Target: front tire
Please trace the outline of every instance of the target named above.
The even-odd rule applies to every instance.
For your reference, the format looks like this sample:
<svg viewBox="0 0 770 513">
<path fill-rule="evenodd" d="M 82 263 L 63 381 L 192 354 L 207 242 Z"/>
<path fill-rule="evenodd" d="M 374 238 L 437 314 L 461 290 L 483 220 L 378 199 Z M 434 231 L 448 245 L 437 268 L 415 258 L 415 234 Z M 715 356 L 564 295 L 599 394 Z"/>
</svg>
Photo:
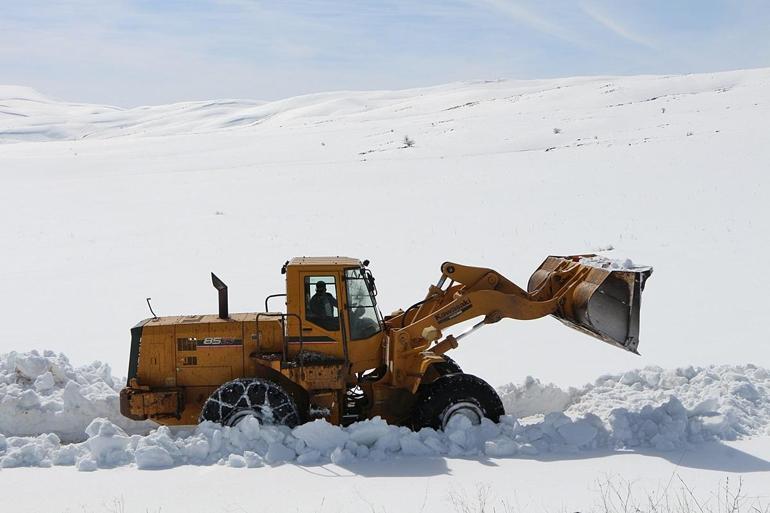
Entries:
<svg viewBox="0 0 770 513">
<path fill-rule="evenodd" d="M 467 374 L 449 374 L 440 377 L 431 383 L 423 386 L 418 394 L 413 413 L 413 427 L 417 429 L 428 427 L 438 430 L 444 430 L 451 419 L 456 416 L 461 415 L 466 417 L 474 424 L 480 424 L 482 418 L 486 417 L 494 422 L 498 422 L 500 417 L 504 412 L 503 405 L 496 391 L 485 381 L 475 376 Z"/>
<path fill-rule="evenodd" d="M 257 378 L 240 378 L 221 385 L 204 403 L 198 422 L 211 421 L 227 426 L 233 426 L 247 417 L 255 417 L 263 424 L 285 425 L 292 428 L 300 423 L 300 417 L 296 404 L 292 398 L 283 388 L 269 380 Z"/>
<path fill-rule="evenodd" d="M 462 373 L 462 370 L 458 364 L 450 357 L 446 355 L 442 355 L 445 361 L 444 363 L 435 364 L 433 365 L 438 365 L 439 372 L 441 375 L 454 374 Z"/>
</svg>

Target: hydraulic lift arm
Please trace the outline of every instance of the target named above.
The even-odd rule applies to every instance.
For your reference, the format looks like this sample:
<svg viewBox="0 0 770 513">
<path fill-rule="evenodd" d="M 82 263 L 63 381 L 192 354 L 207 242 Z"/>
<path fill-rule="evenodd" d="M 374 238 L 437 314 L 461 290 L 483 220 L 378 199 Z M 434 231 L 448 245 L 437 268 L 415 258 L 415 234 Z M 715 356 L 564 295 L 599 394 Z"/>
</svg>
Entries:
<svg viewBox="0 0 770 513">
<path fill-rule="evenodd" d="M 641 294 L 645 281 L 653 271 L 650 267 L 619 268 L 613 262 L 594 255 L 578 255 L 563 257 L 549 256 L 530 278 L 526 291 L 494 270 L 446 262 L 441 266 L 442 275 L 437 284 L 430 287 L 426 298 L 400 314 L 388 319 L 394 340 L 394 356 L 405 356 L 430 349 L 433 354 L 442 354 L 457 345 L 457 341 L 481 326 L 497 322 L 504 318 L 527 320 L 553 315 L 569 326 L 613 345 L 635 353 L 638 344 L 639 314 Z M 443 337 L 442 330 L 462 322 L 484 316 L 471 330 L 456 337 L 450 335 L 431 347 Z"/>
</svg>

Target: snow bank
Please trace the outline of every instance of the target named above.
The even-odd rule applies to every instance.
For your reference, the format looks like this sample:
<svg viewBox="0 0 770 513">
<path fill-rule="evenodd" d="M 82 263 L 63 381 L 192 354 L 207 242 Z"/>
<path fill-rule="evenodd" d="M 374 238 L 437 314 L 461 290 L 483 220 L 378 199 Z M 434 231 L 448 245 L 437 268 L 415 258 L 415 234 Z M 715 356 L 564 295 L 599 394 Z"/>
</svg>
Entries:
<svg viewBox="0 0 770 513">
<path fill-rule="evenodd" d="M 633 412 L 623 408 L 613 410 L 607 423 L 591 413 L 574 419 L 561 412 L 551 412 L 538 421 L 523 423 L 506 414 L 497 425 L 486 419 L 474 427 L 466 417 L 454 418 L 444 432 L 426 428 L 416 432 L 407 428 L 389 425 L 379 418 L 359 422 L 344 428 L 319 420 L 290 429 L 283 426 L 262 426 L 256 419 L 247 418 L 233 428 L 207 422 L 195 427 L 193 431 L 174 434 L 164 425 L 145 436 L 130 435 L 107 419 L 96 418 L 87 428 L 88 439 L 80 443 L 65 445 L 53 434 L 30 437 L 0 437 L 0 467 L 70 465 L 84 472 L 134 463 L 138 469 L 157 469 L 185 465 L 225 465 L 233 467 L 253 467 L 291 462 L 302 465 L 332 464 L 345 465 L 366 460 L 378 461 L 402 456 L 501 457 L 530 456 L 551 453 L 574 453 L 589 449 L 650 447 L 660 450 L 670 450 L 691 442 L 721 438 L 724 429 L 698 412 L 687 410 L 674 396 L 662 405 Z"/>
<path fill-rule="evenodd" d="M 295 462 L 304 466 L 332 462 L 341 466 L 361 460 L 382 460 L 397 456 L 483 456 L 502 457 L 559 450 L 574 451 L 606 444 L 607 434 L 597 417 L 573 421 L 562 414 L 553 414 L 537 425 L 524 426 L 508 415 L 498 425 L 487 420 L 479 426 L 472 426 L 466 418 L 455 419 L 444 433 L 427 428 L 415 433 L 407 428 L 389 425 L 379 418 L 358 422 L 347 428 L 334 426 L 320 419 L 291 430 L 282 426 L 262 426 L 256 419 L 248 418 L 231 428 L 207 422 L 196 427 L 192 433 L 180 433 L 175 437 L 165 425 L 145 436 L 130 435 L 106 419 L 95 419 L 87 428 L 89 438 L 84 442 L 66 445 L 54 434 L 31 437 L 0 437 L 0 467 L 69 465 L 83 471 L 107 468 L 133 463 L 140 469 L 156 469 L 188 464 L 201 465 L 219 464 L 235 467 L 251 467 Z"/>
<path fill-rule="evenodd" d="M 114 381 L 109 366 L 98 362 L 76 368 L 72 366 L 65 355 L 47 351 L 41 353 L 32 351 L 27 353 L 12 352 L 0 355 L 0 433 L 13 436 L 37 435 L 41 433 L 51 433 L 63 441 L 81 441 L 87 438 L 86 428 L 93 419 L 99 417 L 108 419 L 123 429 L 132 432 L 146 432 L 153 427 L 154 423 L 130 421 L 119 414 L 119 392 L 121 384 Z"/>
<path fill-rule="evenodd" d="M 544 385 L 538 380 L 529 375 L 521 385 L 510 384 L 502 386 L 498 391 L 504 406 L 506 413 L 518 418 L 563 411 L 574 402 L 580 391 L 574 388 L 564 390 L 553 384 Z"/>
<path fill-rule="evenodd" d="M 149 431 L 149 424 L 131 422 L 119 416 L 117 389 L 108 367 L 98 363 L 74 369 L 63 354 L 28 352 L 0 356 L 0 457 L 0 467 L 68 465 L 86 471 L 132 464 L 141 469 L 157 469 L 189 464 L 252 467 L 290 462 L 302 465 L 333 463 L 340 465 L 405 456 L 489 457 L 518 457 L 552 453 L 572 453 L 590 449 L 651 448 L 665 451 L 709 440 L 726 440 L 767 433 L 770 422 L 770 372 L 755 366 L 719 366 L 666 370 L 656 367 L 603 376 L 585 387 L 563 390 L 530 377 L 521 385 L 509 385 L 499 390 L 508 414 L 497 425 L 487 420 L 475 427 L 465 418 L 453 419 L 445 432 L 425 428 L 416 433 L 407 428 L 389 425 L 379 417 L 342 428 L 319 420 L 290 429 L 282 426 L 263 426 L 253 419 L 246 419 L 233 428 L 207 423 L 175 433 L 165 426 Z"/>
<path fill-rule="evenodd" d="M 722 365 L 705 367 L 691 367 L 668 370 L 657 367 L 648 367 L 619 374 L 602 376 L 593 383 L 578 389 L 563 390 L 551 384 L 545 385 L 529 376 L 522 385 L 508 385 L 499 389 L 507 413 L 521 417 L 560 411 L 574 418 L 589 414 L 596 415 L 614 429 L 625 430 L 623 418 L 636 415 L 644 415 L 646 421 L 660 405 L 669 404 L 668 415 L 700 419 L 701 428 L 693 424 L 689 439 L 714 438 L 732 440 L 739 437 L 770 434 L 770 371 L 751 365 L 739 366 Z M 634 446 L 635 439 L 621 437 L 618 431 L 616 436 Z M 672 400 L 682 408 L 671 405 Z"/>
</svg>

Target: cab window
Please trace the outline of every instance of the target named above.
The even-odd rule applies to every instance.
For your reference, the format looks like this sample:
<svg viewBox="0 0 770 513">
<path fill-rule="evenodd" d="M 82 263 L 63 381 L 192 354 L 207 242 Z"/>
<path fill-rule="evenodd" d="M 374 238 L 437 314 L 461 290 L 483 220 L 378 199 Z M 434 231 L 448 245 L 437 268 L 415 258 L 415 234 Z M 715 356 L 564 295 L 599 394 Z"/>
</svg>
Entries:
<svg viewBox="0 0 770 513">
<path fill-rule="evenodd" d="M 345 281 L 347 289 L 347 293 L 351 340 L 359 340 L 368 338 L 382 330 L 381 322 L 374 295 L 367 276 L 362 269 L 350 269 L 345 271 Z"/>
<path fill-rule="evenodd" d="M 338 307 L 336 281 L 334 276 L 306 276 L 304 279 L 305 303 L 306 307 L 305 312 L 305 320 L 314 324 L 328 331 L 339 331 L 339 312 Z"/>
</svg>

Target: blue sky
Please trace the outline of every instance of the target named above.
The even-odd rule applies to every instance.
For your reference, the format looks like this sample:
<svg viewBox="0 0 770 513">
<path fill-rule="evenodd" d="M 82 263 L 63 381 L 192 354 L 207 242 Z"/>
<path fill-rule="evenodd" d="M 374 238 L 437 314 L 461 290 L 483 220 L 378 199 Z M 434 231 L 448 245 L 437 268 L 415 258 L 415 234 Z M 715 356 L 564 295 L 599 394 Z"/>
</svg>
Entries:
<svg viewBox="0 0 770 513">
<path fill-rule="evenodd" d="M 270 100 L 312 92 L 346 89 L 397 89 L 476 79 L 533 78 L 604 74 L 690 73 L 770 66 L 770 0 L 555 0 L 411 0 L 283 0 L 275 1 L 239 0 L 70 0 L 64 1 L 0 0 L 0 84 L 28 85 L 50 96 L 69 100 L 130 106 L 196 99 L 233 97 Z"/>
</svg>

